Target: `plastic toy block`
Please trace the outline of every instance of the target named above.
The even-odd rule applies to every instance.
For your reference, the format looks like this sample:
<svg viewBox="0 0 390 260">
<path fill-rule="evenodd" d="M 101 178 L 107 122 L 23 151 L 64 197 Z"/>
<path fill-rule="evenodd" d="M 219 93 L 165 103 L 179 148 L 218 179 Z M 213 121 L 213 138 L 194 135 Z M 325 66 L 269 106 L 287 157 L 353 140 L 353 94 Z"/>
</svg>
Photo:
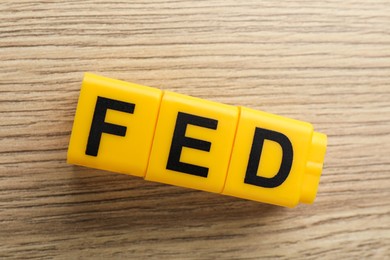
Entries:
<svg viewBox="0 0 390 260">
<path fill-rule="evenodd" d="M 126 82 L 107 78 L 87 73 L 83 80 L 68 151 L 68 162 L 74 164 L 138 176 L 149 180 L 233 196 L 288 207 L 296 206 L 299 202 L 312 203 L 315 199 L 323 164 L 327 142 L 326 135 L 313 131 L 311 124 L 243 107 L 236 107 Z"/>
<path fill-rule="evenodd" d="M 149 157 L 162 94 L 161 90 L 86 73 L 83 80 L 68 151 L 68 163 L 80 165 L 143 177 L 145 175 Z"/>
<path fill-rule="evenodd" d="M 225 187 L 222 193 L 224 194 L 267 203 L 291 207 L 295 206 L 300 202 L 311 203 L 315 198 L 326 147 L 326 135 L 314 132 L 311 124 L 263 112 L 242 107 L 236 137 Z"/>
<path fill-rule="evenodd" d="M 149 164 L 145 179 L 180 186 L 219 193 L 222 191 L 227 173 L 238 117 L 238 108 L 236 107 L 187 96 L 166 91 L 163 97 Z"/>
</svg>

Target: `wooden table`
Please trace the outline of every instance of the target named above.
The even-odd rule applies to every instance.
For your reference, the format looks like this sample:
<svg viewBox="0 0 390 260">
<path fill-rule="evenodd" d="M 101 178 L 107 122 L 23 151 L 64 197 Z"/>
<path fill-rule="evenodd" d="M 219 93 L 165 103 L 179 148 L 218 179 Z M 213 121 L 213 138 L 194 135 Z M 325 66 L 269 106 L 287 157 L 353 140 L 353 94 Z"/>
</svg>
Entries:
<svg viewBox="0 0 390 260">
<path fill-rule="evenodd" d="M 31 1 L 20 1 L 1 1 L 0 9 L 0 258 L 52 258 L 197 259 L 268 258 L 295 259 L 390 259 L 390 5 L 388 0 L 335 1 L 167 1 Z M 313 123 L 317 130 L 328 134 L 329 141 L 325 164 L 316 202 L 312 205 L 300 205 L 294 210 L 198 191 L 145 181 L 135 177 L 69 165 L 66 161 L 66 153 L 82 77 L 85 71 L 234 105 L 241 105 Z"/>
</svg>

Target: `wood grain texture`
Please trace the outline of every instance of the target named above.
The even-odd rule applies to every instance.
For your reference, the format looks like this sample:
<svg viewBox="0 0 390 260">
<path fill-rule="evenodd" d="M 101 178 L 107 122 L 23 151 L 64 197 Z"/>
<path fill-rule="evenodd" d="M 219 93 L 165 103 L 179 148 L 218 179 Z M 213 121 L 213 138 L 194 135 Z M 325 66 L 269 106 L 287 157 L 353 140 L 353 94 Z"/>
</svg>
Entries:
<svg viewBox="0 0 390 260">
<path fill-rule="evenodd" d="M 388 0 L 329 1 L 232 1 L 179 1 L 171 0 L 133 1 L 0 1 L 0 258 L 49 258 L 202 259 L 390 259 L 390 5 Z M 134 177 L 67 165 L 66 153 L 82 76 L 85 71 L 234 105 L 241 105 L 311 122 L 317 130 L 328 134 L 329 145 L 316 203 L 312 205 L 301 205 L 292 210 L 214 194 L 149 182 Z"/>
</svg>

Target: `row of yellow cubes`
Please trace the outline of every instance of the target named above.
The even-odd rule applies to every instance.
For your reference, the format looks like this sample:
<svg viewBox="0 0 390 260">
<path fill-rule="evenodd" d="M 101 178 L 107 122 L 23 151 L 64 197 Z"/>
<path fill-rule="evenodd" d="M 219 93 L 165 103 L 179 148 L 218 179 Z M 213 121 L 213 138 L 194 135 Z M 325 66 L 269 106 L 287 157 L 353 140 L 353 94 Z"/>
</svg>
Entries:
<svg viewBox="0 0 390 260">
<path fill-rule="evenodd" d="M 212 192 L 289 207 L 293 207 L 300 202 L 312 203 L 316 195 L 326 148 L 326 135 L 314 131 L 311 124 L 243 107 L 237 107 L 201 99 L 86 73 L 83 80 L 68 151 L 68 162 L 74 164 L 138 176 L 149 180 Z"/>
</svg>

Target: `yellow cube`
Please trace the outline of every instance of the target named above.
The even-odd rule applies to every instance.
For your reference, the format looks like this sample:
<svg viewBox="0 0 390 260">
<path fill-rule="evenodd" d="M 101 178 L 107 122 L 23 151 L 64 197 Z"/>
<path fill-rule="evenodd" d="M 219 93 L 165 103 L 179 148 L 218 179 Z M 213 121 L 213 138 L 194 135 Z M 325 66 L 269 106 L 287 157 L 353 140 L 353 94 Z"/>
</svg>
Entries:
<svg viewBox="0 0 390 260">
<path fill-rule="evenodd" d="M 289 207 L 293 207 L 300 202 L 311 203 L 315 198 L 326 147 L 326 135 L 314 132 L 311 124 L 263 112 L 241 107 L 240 117 L 225 187 L 222 193 L 228 195 Z"/>
<path fill-rule="evenodd" d="M 157 89 L 86 73 L 83 80 L 68 151 L 68 163 L 101 169 L 144 177 L 147 166 L 160 104 L 162 96 L 162 91 Z"/>
<path fill-rule="evenodd" d="M 180 186 L 219 193 L 222 192 L 227 172 L 238 119 L 238 108 L 236 107 L 200 99 L 171 92 L 165 91 L 162 101 L 148 168 L 145 179 Z"/>
</svg>

